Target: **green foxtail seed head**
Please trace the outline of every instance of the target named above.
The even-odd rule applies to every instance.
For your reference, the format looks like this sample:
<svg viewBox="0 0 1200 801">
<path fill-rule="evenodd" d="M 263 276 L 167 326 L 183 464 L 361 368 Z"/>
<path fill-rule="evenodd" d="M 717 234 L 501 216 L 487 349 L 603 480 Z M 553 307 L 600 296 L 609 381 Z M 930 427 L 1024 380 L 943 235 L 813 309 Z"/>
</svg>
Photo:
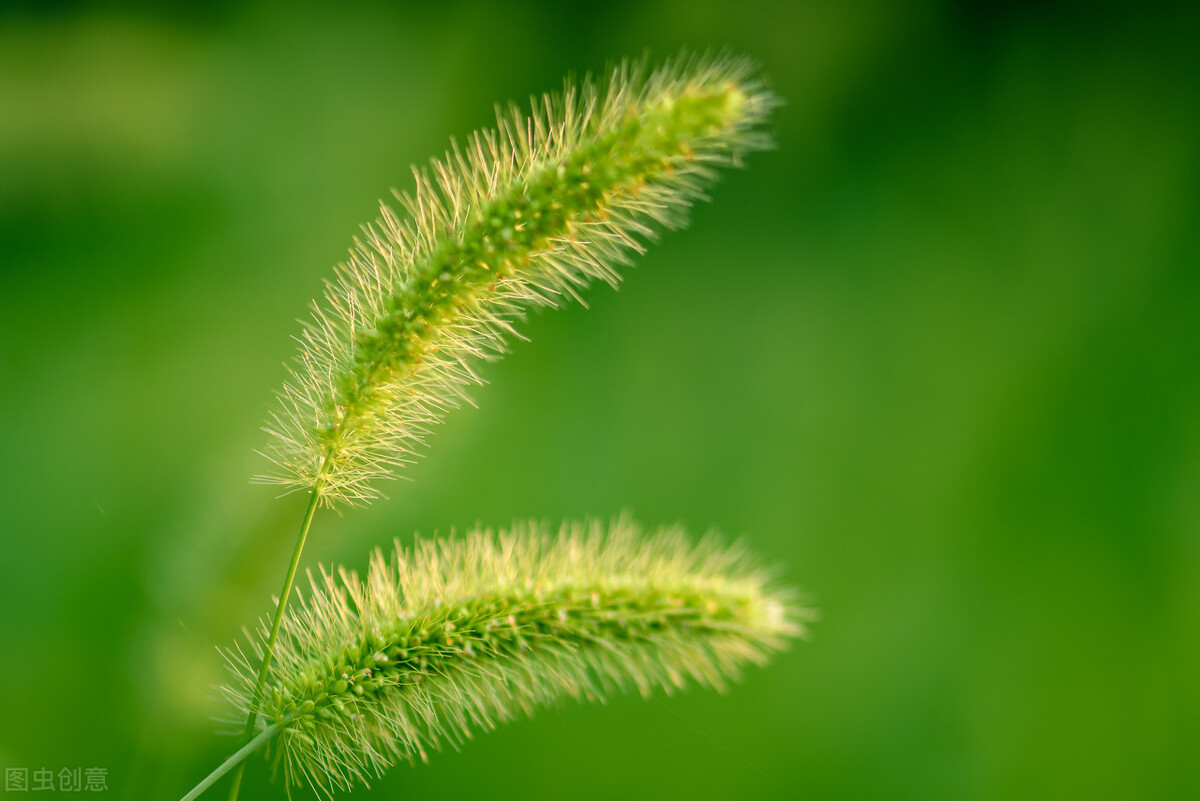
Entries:
<svg viewBox="0 0 1200 801">
<path fill-rule="evenodd" d="M 714 180 L 716 166 L 739 163 L 742 152 L 765 148 L 770 142 L 761 127 L 778 100 L 753 77 L 749 62 L 725 57 L 682 58 L 648 74 L 643 63 L 624 64 L 601 86 L 589 80 L 535 100 L 527 116 L 514 106 L 498 110 L 498 128 L 477 133 L 423 170 L 414 170 L 415 189 L 399 196 L 403 215 L 381 204 L 381 217 L 365 229 L 300 334 L 300 351 L 266 429 L 274 437 L 265 453 L 275 470 L 259 480 L 299 490 L 316 490 L 325 504 L 366 502 L 379 495 L 378 482 L 412 459 L 430 427 L 478 381 L 477 361 L 502 354 L 508 334 L 527 308 L 574 298 L 596 278 L 614 285 L 621 279 L 618 271 L 659 229 L 683 226 L 688 208 Z"/>
<path fill-rule="evenodd" d="M 534 523 L 518 525 L 511 532 L 476 532 L 462 539 L 420 541 L 411 553 L 398 546 L 389 558 L 376 550 L 365 581 L 345 570 L 309 578 L 313 589 L 306 600 L 289 608 L 276 645 L 276 655 L 257 711 L 260 729 L 279 723 L 278 754 L 290 785 L 306 782 L 323 795 L 364 782 L 398 760 L 426 759 L 428 750 L 446 742 L 457 745 L 471 734 L 560 699 L 596 700 L 616 691 L 672 691 L 691 683 L 723 690 L 747 663 L 762 663 L 790 637 L 802 634 L 810 612 L 796 605 L 793 592 L 772 586 L 756 562 L 738 547 L 724 547 L 710 537 L 693 546 L 676 527 L 643 538 L 633 522 L 620 518 L 606 531 L 597 521 L 563 526 L 557 535 Z M 265 630 L 252 643 L 254 659 L 238 651 L 229 655 L 235 679 L 225 692 L 243 714 L 249 712 Z"/>
</svg>

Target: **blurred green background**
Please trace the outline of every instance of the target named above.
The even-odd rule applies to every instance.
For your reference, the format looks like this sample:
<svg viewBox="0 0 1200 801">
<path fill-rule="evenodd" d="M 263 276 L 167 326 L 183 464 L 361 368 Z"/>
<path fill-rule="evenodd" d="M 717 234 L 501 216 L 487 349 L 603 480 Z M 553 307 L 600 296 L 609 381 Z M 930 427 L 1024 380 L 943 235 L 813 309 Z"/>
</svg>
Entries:
<svg viewBox="0 0 1200 801">
<path fill-rule="evenodd" d="M 365 511 L 319 517 L 304 561 L 362 564 L 376 543 L 532 516 L 554 520 L 632 510 L 640 520 L 741 535 L 823 610 L 813 634 L 724 697 L 709 693 L 548 710 L 378 781 L 374 797 L 535 799 L 1200 798 L 1200 62 L 1195 11 L 1053 3 L 657 1 L 562 6 L 513 0 L 440 4 L 199 4 L 151 14 L 121 4 L 7 3 L 0 12 L 0 640 L 0 766 L 106 768 L 113 797 L 176 799 L 230 752 L 234 740 L 213 735 L 223 648 L 271 606 L 304 502 L 247 482 L 262 466 L 253 448 L 305 306 L 391 186 L 407 187 L 409 168 L 491 120 L 492 102 L 526 97 L 624 56 L 722 45 L 755 56 L 786 103 L 773 122 L 778 146 L 725 177 L 687 231 L 666 235 L 615 292 L 601 286 L 579 307 L 534 315 L 510 357 L 487 368 L 476 408 L 454 412 L 390 499 Z M 284 798 L 259 758 L 247 773 L 246 798 Z"/>
</svg>

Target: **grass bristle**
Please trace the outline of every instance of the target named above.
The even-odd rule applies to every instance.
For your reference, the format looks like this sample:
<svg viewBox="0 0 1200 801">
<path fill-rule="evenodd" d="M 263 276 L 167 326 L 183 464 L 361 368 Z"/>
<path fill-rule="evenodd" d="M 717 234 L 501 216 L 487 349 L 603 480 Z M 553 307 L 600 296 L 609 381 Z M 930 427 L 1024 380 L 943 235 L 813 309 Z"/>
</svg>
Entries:
<svg viewBox="0 0 1200 801">
<path fill-rule="evenodd" d="M 577 299 L 596 279 L 616 286 L 621 271 L 658 231 L 684 225 L 690 207 L 715 180 L 717 166 L 738 164 L 742 154 L 770 144 L 761 127 L 778 100 L 755 79 L 747 61 L 726 57 L 685 57 L 649 73 L 643 61 L 622 65 L 604 82 L 567 83 L 563 93 L 535 99 L 528 114 L 513 107 L 498 109 L 497 129 L 478 132 L 415 175 L 413 190 L 399 196 L 400 214 L 383 203 L 380 217 L 363 231 L 300 335 L 300 351 L 266 429 L 273 437 L 265 453 L 275 467 L 259 480 L 295 490 L 316 490 L 325 506 L 362 503 L 379 496 L 379 482 L 413 459 L 433 424 L 464 399 L 467 386 L 479 382 L 478 363 L 501 354 L 527 308 Z"/>
<path fill-rule="evenodd" d="M 479 531 L 465 537 L 418 542 L 414 549 L 375 553 L 365 579 L 343 569 L 310 577 L 312 593 L 287 611 L 258 713 L 260 728 L 279 723 L 278 755 L 290 785 L 308 784 L 325 796 L 377 776 L 395 762 L 422 759 L 445 742 L 456 746 L 471 734 L 564 698 L 593 701 L 618 692 L 672 692 L 690 683 L 722 690 L 750 663 L 761 664 L 792 637 L 801 635 L 810 616 L 791 591 L 773 586 L 755 560 L 739 547 L 725 547 L 710 537 L 693 546 L 677 527 L 645 536 L 626 518 L 607 527 L 595 521 L 564 525 L 557 532 L 530 522 L 504 532 Z M 236 679 L 225 691 L 242 713 L 248 713 L 256 677 L 253 663 L 240 652 L 229 655 Z M 260 659 L 265 633 L 251 645 Z"/>
</svg>

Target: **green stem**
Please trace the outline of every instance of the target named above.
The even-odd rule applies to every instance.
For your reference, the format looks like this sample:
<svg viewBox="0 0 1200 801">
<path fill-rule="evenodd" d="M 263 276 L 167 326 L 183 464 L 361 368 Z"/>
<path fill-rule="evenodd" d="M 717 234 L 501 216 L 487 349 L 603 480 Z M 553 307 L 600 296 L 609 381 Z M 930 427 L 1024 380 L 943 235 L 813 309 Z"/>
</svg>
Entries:
<svg viewBox="0 0 1200 801">
<path fill-rule="evenodd" d="M 234 766 L 239 765 L 247 756 L 256 751 L 268 740 L 279 732 L 280 724 L 276 723 L 270 726 L 246 744 L 211 773 L 182 798 L 181 801 L 193 801 Z"/>
<path fill-rule="evenodd" d="M 258 719 L 257 710 L 272 660 L 274 646 L 277 639 L 286 605 L 290 595 L 301 556 L 311 524 L 321 496 L 322 483 L 318 482 L 312 489 L 310 499 L 298 535 L 293 555 L 280 594 L 276 612 L 265 648 L 261 667 L 257 679 L 244 735 L 247 748 L 253 742 L 262 739 L 262 734 L 257 738 L 253 738 L 254 727 Z M 236 801 L 245 765 L 241 763 L 234 774 L 230 790 L 229 801 Z"/>
</svg>

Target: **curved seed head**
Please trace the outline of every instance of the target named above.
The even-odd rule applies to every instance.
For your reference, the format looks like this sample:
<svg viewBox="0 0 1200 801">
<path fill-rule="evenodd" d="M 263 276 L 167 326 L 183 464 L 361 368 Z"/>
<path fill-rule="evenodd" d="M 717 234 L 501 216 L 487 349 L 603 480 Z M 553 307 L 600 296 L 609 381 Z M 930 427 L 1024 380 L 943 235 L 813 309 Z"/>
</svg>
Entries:
<svg viewBox="0 0 1200 801">
<path fill-rule="evenodd" d="M 298 490 L 318 489 L 325 505 L 366 502 L 379 495 L 378 483 L 415 457 L 432 425 L 463 399 L 481 360 L 499 356 L 527 308 L 575 299 L 595 280 L 617 285 L 621 270 L 659 230 L 683 226 L 689 208 L 715 180 L 715 167 L 739 163 L 742 153 L 769 146 L 761 127 L 778 100 L 757 81 L 748 62 L 728 57 L 683 57 L 650 73 L 642 62 L 623 64 L 604 82 L 567 83 L 562 93 L 535 99 L 528 114 L 513 107 L 498 109 L 497 129 L 478 132 L 415 175 L 413 191 L 399 195 L 400 213 L 382 204 L 380 217 L 365 229 L 301 332 L 299 353 L 266 428 L 273 438 L 265 453 L 275 468 L 258 480 Z"/>
<path fill-rule="evenodd" d="M 262 728 L 279 723 L 281 760 L 290 783 L 307 783 L 324 795 L 366 781 L 397 761 L 423 759 L 443 742 L 458 746 L 473 730 L 486 729 L 560 699 L 597 700 L 615 692 L 673 691 L 691 683 L 723 690 L 749 662 L 760 664 L 803 630 L 812 613 L 797 604 L 794 592 L 773 585 L 745 550 L 723 546 L 710 537 L 693 546 L 678 528 L 663 529 L 645 538 L 629 519 L 618 519 L 608 528 L 595 521 L 564 526 L 556 533 L 531 522 L 504 532 L 477 531 L 462 539 L 423 541 L 410 551 L 398 547 L 388 556 L 376 551 L 365 580 L 346 570 L 322 572 L 307 599 L 287 610 L 266 687 L 256 711 Z M 229 655 L 236 679 L 225 691 L 241 713 L 248 713 L 256 681 L 255 663 L 239 652 Z M 261 655 L 266 628 L 252 646 Z"/>
</svg>

